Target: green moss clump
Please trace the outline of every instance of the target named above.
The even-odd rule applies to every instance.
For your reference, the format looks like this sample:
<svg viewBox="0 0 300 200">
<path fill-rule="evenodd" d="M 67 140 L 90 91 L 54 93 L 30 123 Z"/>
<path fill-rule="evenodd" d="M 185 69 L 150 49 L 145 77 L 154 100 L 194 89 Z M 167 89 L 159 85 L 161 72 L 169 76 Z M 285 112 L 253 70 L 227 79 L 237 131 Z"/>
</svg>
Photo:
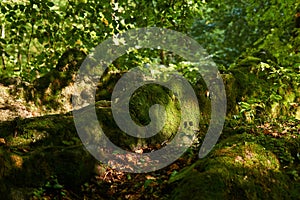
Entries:
<svg viewBox="0 0 300 200">
<path fill-rule="evenodd" d="M 297 197 L 297 186 L 292 181 L 288 175 L 282 171 L 278 157 L 272 151 L 268 150 L 261 145 L 249 140 L 245 140 L 247 134 L 243 134 L 230 137 L 219 144 L 209 157 L 200 160 L 193 165 L 187 168 L 169 180 L 173 184 L 178 183 L 172 195 L 173 199 L 230 199 L 292 199 Z"/>
<path fill-rule="evenodd" d="M 133 137 L 121 131 L 115 122 L 113 118 L 112 112 L 110 108 L 99 107 L 96 109 L 98 118 L 104 133 L 107 135 L 110 140 L 118 146 L 131 150 L 138 148 L 149 147 L 150 145 L 154 146 L 172 138 L 174 133 L 176 133 L 179 126 L 180 120 L 180 106 L 177 99 L 173 97 L 173 94 L 165 88 L 158 85 L 153 84 L 149 84 L 145 87 L 141 87 L 134 93 L 129 102 L 129 110 L 132 120 L 137 124 L 141 126 L 145 126 L 150 123 L 149 110 L 153 104 L 157 104 L 161 105 L 165 107 L 166 115 L 164 125 L 162 129 L 156 135 L 149 138 L 139 138 Z"/>
</svg>

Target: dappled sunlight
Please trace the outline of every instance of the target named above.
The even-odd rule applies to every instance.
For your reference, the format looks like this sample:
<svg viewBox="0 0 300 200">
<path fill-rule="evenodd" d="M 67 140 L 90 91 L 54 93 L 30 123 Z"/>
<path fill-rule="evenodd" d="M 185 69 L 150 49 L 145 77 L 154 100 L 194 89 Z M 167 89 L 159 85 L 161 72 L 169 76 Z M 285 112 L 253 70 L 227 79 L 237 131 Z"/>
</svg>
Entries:
<svg viewBox="0 0 300 200">
<path fill-rule="evenodd" d="M 85 199 L 132 200 L 149 199 L 153 200 L 249 199 L 299 199 L 300 191 L 300 7 L 299 0 L 282 1 L 258 0 L 239 1 L 231 0 L 198 1 L 124 0 L 99 1 L 95 0 L 1 0 L 0 6 L 0 199 L 27 199 L 34 200 L 47 199 L 78 200 Z"/>
</svg>

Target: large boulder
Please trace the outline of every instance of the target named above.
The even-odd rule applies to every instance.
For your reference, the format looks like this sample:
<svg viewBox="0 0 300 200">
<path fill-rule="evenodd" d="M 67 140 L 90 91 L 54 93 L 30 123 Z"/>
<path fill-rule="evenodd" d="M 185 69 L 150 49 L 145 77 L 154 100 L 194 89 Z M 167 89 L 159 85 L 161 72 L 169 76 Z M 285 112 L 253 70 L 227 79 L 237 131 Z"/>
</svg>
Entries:
<svg viewBox="0 0 300 200">
<path fill-rule="evenodd" d="M 170 179 L 171 188 L 175 188 L 172 192 L 172 199 L 193 199 L 197 200 L 204 199 L 298 199 L 297 192 L 300 188 L 300 182 L 295 181 L 295 177 L 290 177 L 282 168 L 279 158 L 284 155 L 288 157 L 287 149 L 280 152 L 273 152 L 267 148 L 267 144 L 271 144 L 270 137 L 262 137 L 260 142 L 255 138 L 249 134 L 244 134 L 232 136 L 218 144 L 213 152 L 207 157 L 198 161 L 191 166 L 181 171 Z"/>
</svg>

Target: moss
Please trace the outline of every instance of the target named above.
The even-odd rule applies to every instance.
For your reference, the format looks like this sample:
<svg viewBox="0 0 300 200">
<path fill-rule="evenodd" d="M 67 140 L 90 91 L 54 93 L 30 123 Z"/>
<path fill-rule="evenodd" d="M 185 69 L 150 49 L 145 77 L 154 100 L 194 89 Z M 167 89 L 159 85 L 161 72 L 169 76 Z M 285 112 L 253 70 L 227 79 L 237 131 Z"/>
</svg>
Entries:
<svg viewBox="0 0 300 200">
<path fill-rule="evenodd" d="M 96 161 L 89 153 L 85 151 L 78 137 L 75 129 L 73 120 L 70 114 L 60 115 L 51 115 L 29 119 L 20 119 L 17 124 L 18 128 L 18 133 L 15 137 L 11 134 L 1 132 L 1 137 L 5 137 L 6 142 L 5 145 L 0 147 L 0 181 L 0 190 L 4 192 L 1 196 L 5 195 L 9 198 L 13 190 L 9 187 L 2 187 L 2 182 L 6 185 L 12 185 L 19 188 L 28 187 L 39 187 L 45 183 L 50 176 L 56 175 L 61 183 L 68 187 L 76 187 L 88 180 L 91 177 Z M 6 122 L 2 125 L 13 125 L 15 124 Z M 12 126 L 11 130 L 15 129 Z"/>
<path fill-rule="evenodd" d="M 25 139 L 30 142 L 37 142 L 42 141 L 45 146 L 50 143 L 55 144 L 61 144 L 61 141 L 66 140 L 72 139 L 72 138 L 77 136 L 76 131 L 73 120 L 70 114 L 62 115 L 50 115 L 29 119 L 25 119 L 20 123 L 18 128 L 19 130 L 18 137 L 11 140 L 15 142 L 19 138 Z"/>
<path fill-rule="evenodd" d="M 225 74 L 222 76 L 224 83 L 226 92 L 227 106 L 227 113 L 232 114 L 237 113 L 238 111 L 236 106 L 237 104 L 237 99 L 239 94 L 239 90 L 237 88 L 235 84 L 235 79 L 233 75 L 231 74 Z"/>
<path fill-rule="evenodd" d="M 218 144 L 210 156 L 198 161 L 193 165 L 185 169 L 170 180 L 170 183 L 177 185 L 173 193 L 173 199 L 289 199 L 296 198 L 297 188 L 293 183 L 289 176 L 281 170 L 280 163 L 277 156 L 271 151 L 252 140 L 245 141 L 246 133 L 240 135 L 232 136 Z"/>
<path fill-rule="evenodd" d="M 88 152 L 84 151 L 82 147 L 73 148 L 71 149 L 59 147 L 55 147 L 53 148 L 48 148 L 42 149 L 38 152 L 33 153 L 24 157 L 24 162 L 22 166 L 15 169 L 14 174 L 14 179 L 10 180 L 15 186 L 23 187 L 24 182 L 26 182 L 26 187 L 38 187 L 44 184 L 52 175 L 57 175 L 59 182 L 69 187 L 74 187 L 78 186 L 86 181 L 91 177 L 96 161 L 90 156 Z"/>
<path fill-rule="evenodd" d="M 133 96 L 130 101 L 130 109 L 132 118 L 139 124 L 144 125 L 144 126 L 150 123 L 149 110 L 151 106 L 155 104 L 159 104 L 165 107 L 166 115 L 165 125 L 164 126 L 160 133 L 164 139 L 170 138 L 172 134 L 176 132 L 180 121 L 180 107 L 178 101 L 172 98 L 171 92 L 167 89 L 158 85 L 150 84 L 152 85 L 147 85 L 138 89 Z"/>
<path fill-rule="evenodd" d="M 170 139 L 174 133 L 176 133 L 179 125 L 180 119 L 180 107 L 178 102 L 176 98 L 173 98 L 171 92 L 160 86 L 151 84 L 146 87 L 142 87 L 135 92 L 130 100 L 129 104 L 130 108 L 130 114 L 134 122 L 139 125 L 144 126 L 150 123 L 149 110 L 151 106 L 155 104 L 159 104 L 165 107 L 166 113 L 165 123 L 161 131 L 154 136 L 146 139 L 137 138 L 130 136 L 119 129 L 115 122 L 110 108 L 103 108 L 99 107 L 97 110 L 98 119 L 104 132 L 109 138 L 115 144 L 124 148 L 133 150 L 138 147 L 146 147 L 150 145 L 160 144 L 164 141 Z"/>
</svg>

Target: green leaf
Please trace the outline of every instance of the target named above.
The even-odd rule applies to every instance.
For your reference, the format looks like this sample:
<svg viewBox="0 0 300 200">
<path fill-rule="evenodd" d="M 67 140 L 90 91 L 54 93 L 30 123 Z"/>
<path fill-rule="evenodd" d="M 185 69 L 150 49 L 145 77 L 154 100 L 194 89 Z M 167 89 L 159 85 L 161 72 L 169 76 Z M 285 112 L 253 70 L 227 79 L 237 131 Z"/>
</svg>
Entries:
<svg viewBox="0 0 300 200">
<path fill-rule="evenodd" d="M 274 101 L 279 101 L 283 99 L 284 98 L 280 95 L 276 94 L 271 94 L 270 99 Z"/>
<path fill-rule="evenodd" d="M 68 141 L 64 140 L 61 142 L 65 145 L 69 145 L 67 146 L 73 145 L 74 142 L 72 141 Z"/>
<path fill-rule="evenodd" d="M 144 188 L 146 189 L 152 182 L 152 180 L 151 179 L 147 179 L 144 184 Z"/>
<path fill-rule="evenodd" d="M 170 176 L 170 180 L 171 179 L 177 175 L 178 174 L 178 170 L 177 172 L 176 170 L 172 172 Z"/>
<path fill-rule="evenodd" d="M 53 188 L 56 189 L 62 189 L 63 187 L 63 185 L 61 185 L 58 183 L 57 183 L 53 185 Z"/>
</svg>

